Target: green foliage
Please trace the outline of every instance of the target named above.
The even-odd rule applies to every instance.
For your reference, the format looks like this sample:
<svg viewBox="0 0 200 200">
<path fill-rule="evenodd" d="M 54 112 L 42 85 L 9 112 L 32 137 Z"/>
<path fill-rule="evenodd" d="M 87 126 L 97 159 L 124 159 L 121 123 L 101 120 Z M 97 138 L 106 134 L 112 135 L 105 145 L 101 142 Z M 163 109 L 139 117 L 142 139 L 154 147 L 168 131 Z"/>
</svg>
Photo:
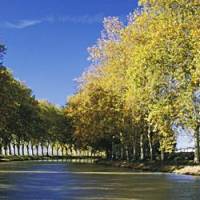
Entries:
<svg viewBox="0 0 200 200">
<path fill-rule="evenodd" d="M 37 101 L 33 95 L 32 96 L 32 91 L 19 81 L 15 80 L 11 72 L 5 67 L 1 66 L 0 69 L 0 150 L 2 146 L 6 149 L 11 143 L 18 146 L 23 145 L 30 145 L 28 144 L 37 145 L 46 145 L 53 144 L 66 145 L 71 142 L 71 135 L 69 121 L 64 115 L 63 109 L 56 106 L 45 101 Z"/>
</svg>

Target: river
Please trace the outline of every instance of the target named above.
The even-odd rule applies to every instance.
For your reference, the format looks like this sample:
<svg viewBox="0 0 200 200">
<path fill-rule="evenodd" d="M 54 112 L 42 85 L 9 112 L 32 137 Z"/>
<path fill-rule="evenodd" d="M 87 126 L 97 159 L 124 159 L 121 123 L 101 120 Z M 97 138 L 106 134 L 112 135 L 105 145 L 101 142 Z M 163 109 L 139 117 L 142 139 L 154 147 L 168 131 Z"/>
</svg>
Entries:
<svg viewBox="0 0 200 200">
<path fill-rule="evenodd" d="M 53 161 L 49 162 L 41 161 L 26 161 L 20 162 L 0 163 L 0 200 L 80 200 L 200 200 L 200 177 L 186 176 L 182 175 L 155 173 L 141 173 L 130 171 L 132 170 L 100 166 L 93 164 L 81 164 L 65 162 L 57 162 Z"/>
</svg>

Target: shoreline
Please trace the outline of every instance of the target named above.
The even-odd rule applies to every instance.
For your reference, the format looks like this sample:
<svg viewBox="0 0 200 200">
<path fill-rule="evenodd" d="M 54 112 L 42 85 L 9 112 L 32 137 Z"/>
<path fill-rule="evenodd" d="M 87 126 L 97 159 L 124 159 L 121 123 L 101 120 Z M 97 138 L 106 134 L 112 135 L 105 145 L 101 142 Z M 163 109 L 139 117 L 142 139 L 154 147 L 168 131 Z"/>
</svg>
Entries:
<svg viewBox="0 0 200 200">
<path fill-rule="evenodd" d="M 188 164 L 174 164 L 162 163 L 158 161 L 156 162 L 136 162 L 118 161 L 102 160 L 98 160 L 96 163 L 100 165 L 111 166 L 113 167 L 126 168 L 132 169 L 139 172 L 155 172 L 172 173 L 176 174 L 185 175 L 200 176 L 200 165 Z"/>
<path fill-rule="evenodd" d="M 17 156 L 0 156 L 0 163 L 4 162 L 21 161 L 28 161 L 45 160 L 43 161 L 48 160 L 70 160 L 74 159 L 81 160 L 87 159 L 90 160 L 88 159 L 92 160 L 90 159 L 96 160 L 100 158 L 98 157 L 82 156 L 19 156 L 15 155 Z"/>
<path fill-rule="evenodd" d="M 118 161 L 100 159 L 96 157 L 90 157 L 84 156 L 86 157 L 68 156 L 4 156 L 0 157 L 0 163 L 7 162 L 17 161 L 17 162 L 21 161 L 25 161 L 50 160 L 68 160 L 77 159 L 75 160 L 93 159 L 95 164 L 113 167 L 124 168 L 126 168 L 134 170 L 140 172 L 153 172 L 172 173 L 176 174 L 185 175 L 200 176 L 200 165 L 196 165 L 192 163 L 185 164 L 181 164 L 161 163 L 160 161 L 154 162 L 147 161 L 145 162 L 138 162 Z"/>
</svg>

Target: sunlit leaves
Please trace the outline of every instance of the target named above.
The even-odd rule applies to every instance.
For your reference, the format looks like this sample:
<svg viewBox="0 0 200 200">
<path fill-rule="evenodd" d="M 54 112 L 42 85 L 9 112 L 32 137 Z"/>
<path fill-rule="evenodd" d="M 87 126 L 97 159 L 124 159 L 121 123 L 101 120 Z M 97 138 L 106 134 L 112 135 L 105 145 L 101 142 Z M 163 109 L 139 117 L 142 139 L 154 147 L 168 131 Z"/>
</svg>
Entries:
<svg viewBox="0 0 200 200">
<path fill-rule="evenodd" d="M 140 7 L 134 12 L 128 16 L 128 22 L 126 26 L 121 23 L 117 17 L 110 17 L 104 20 L 104 29 L 100 38 L 94 46 L 89 49 L 92 66 L 82 77 L 81 88 L 70 100 L 69 107 L 72 116 L 76 116 L 75 126 L 83 138 L 95 139 L 101 136 L 105 137 L 113 132 L 107 132 L 116 126 L 115 135 L 122 137 L 128 136 L 134 136 L 133 131 L 146 136 L 147 126 L 151 128 L 153 140 L 159 142 L 160 150 L 170 152 L 174 150 L 175 140 L 175 135 L 172 127 L 175 121 L 179 121 L 183 126 L 187 126 L 194 129 L 197 124 L 197 107 L 194 102 L 194 93 L 199 89 L 200 79 L 200 50 L 199 14 L 200 2 L 196 0 L 189 1 L 185 0 L 176 1 L 172 0 L 139 0 Z M 107 99 L 117 99 L 109 105 Z M 117 111 L 114 116 L 112 113 L 112 108 Z M 120 120 L 115 119 L 116 114 Z"/>
</svg>

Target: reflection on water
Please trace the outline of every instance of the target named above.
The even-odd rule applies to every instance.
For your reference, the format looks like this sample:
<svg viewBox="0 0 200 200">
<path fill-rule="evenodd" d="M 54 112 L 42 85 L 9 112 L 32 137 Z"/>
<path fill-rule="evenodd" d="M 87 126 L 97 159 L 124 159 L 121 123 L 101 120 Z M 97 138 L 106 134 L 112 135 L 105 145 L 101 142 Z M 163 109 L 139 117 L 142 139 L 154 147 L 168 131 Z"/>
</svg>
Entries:
<svg viewBox="0 0 200 200">
<path fill-rule="evenodd" d="M 133 172 L 130 170 L 99 166 L 91 164 L 80 164 L 48 162 L 34 162 L 29 162 L 0 163 L 0 199 L 17 200 L 25 200 L 29 199 L 34 200 L 110 200 L 171 200 L 200 200 L 200 178 L 196 177 L 157 173 L 141 173 Z"/>
</svg>

